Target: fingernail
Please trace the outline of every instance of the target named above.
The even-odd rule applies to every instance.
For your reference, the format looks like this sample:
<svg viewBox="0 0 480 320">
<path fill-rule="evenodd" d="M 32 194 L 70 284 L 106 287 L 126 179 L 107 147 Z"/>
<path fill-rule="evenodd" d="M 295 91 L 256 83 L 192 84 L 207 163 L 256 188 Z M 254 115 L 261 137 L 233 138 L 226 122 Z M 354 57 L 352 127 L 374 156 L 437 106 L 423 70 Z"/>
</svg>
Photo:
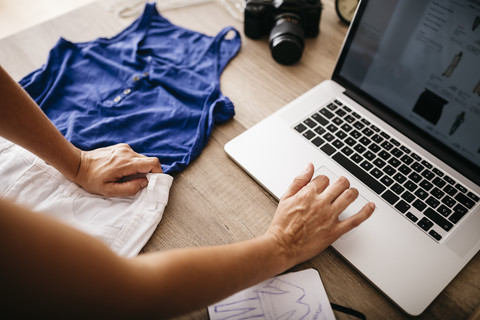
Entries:
<svg viewBox="0 0 480 320">
<path fill-rule="evenodd" d="M 147 186 L 148 185 L 148 181 L 142 181 L 141 186 L 143 188 Z"/>
<path fill-rule="evenodd" d="M 310 170 L 310 163 L 308 163 L 305 168 L 304 170 L 304 174 L 308 173 Z"/>
<path fill-rule="evenodd" d="M 371 201 L 369 205 L 372 210 L 372 212 L 375 208 L 375 204 L 372 202 Z"/>
</svg>

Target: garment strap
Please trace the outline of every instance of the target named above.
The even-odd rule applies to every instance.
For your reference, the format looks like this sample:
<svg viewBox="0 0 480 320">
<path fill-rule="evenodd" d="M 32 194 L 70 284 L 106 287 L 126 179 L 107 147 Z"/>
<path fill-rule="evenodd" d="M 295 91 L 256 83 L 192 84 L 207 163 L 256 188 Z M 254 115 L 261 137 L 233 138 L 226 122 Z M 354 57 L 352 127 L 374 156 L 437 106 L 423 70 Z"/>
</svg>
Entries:
<svg viewBox="0 0 480 320">
<path fill-rule="evenodd" d="M 241 37 L 239 32 L 233 27 L 229 26 L 221 30 L 216 37 L 217 46 L 219 55 L 218 67 L 219 75 L 223 70 L 231 59 L 237 54 L 241 46 Z"/>
</svg>

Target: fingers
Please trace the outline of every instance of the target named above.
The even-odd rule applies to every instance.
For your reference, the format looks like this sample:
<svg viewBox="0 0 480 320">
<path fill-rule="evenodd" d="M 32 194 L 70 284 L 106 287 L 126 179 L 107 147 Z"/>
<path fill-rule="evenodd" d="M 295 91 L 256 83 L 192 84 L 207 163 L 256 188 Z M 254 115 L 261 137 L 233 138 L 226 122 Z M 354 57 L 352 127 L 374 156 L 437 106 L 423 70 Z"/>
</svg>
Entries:
<svg viewBox="0 0 480 320">
<path fill-rule="evenodd" d="M 349 189 L 350 185 L 349 181 L 344 177 L 343 176 L 339 178 L 335 181 L 335 182 L 326 188 L 323 194 L 324 198 L 331 203 L 333 203 L 345 190 Z"/>
<path fill-rule="evenodd" d="M 140 157 L 131 158 L 126 164 L 125 162 L 122 172 L 122 176 L 127 176 L 139 173 L 162 173 L 161 165 L 157 157 L 147 157 L 144 156 Z"/>
<path fill-rule="evenodd" d="M 126 169 L 129 171 L 124 174 L 129 175 L 137 173 L 150 173 L 148 172 L 157 173 L 162 173 L 161 165 L 157 157 L 148 157 L 144 155 L 139 154 L 132 149 L 129 145 L 124 143 L 121 143 L 116 145 L 112 146 L 112 148 L 117 148 L 118 152 L 119 159 L 125 159 L 122 161 L 126 161 Z"/>
<path fill-rule="evenodd" d="M 306 185 L 310 182 L 313 176 L 314 170 L 313 164 L 309 163 L 303 172 L 296 176 L 293 181 L 290 185 L 285 193 L 282 198 L 286 198 L 290 197 L 294 195 Z"/>
<path fill-rule="evenodd" d="M 119 197 L 126 196 L 130 196 L 135 194 L 142 189 L 148 185 L 148 180 L 145 178 L 139 178 L 131 180 L 124 182 L 114 182 L 106 183 L 105 186 L 104 194 L 108 196 L 115 196 Z"/>
<path fill-rule="evenodd" d="M 363 208 L 357 213 L 350 217 L 340 222 L 339 221 L 338 227 L 340 230 L 341 234 L 343 234 L 349 231 L 358 226 L 367 219 L 371 216 L 375 209 L 375 204 L 372 202 L 368 202 L 370 203 L 365 204 Z"/>
</svg>

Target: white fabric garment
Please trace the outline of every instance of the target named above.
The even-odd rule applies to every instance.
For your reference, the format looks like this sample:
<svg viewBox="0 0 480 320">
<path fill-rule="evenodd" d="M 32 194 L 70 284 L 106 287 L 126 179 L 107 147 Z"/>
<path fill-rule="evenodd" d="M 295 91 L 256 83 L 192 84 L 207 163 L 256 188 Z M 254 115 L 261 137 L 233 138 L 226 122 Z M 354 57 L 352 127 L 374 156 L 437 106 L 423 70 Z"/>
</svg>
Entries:
<svg viewBox="0 0 480 320">
<path fill-rule="evenodd" d="M 0 197 L 9 199 L 21 205 L 26 206 L 37 212 L 42 212 L 95 237 L 102 241 L 118 254 L 124 256 L 134 256 L 138 254 L 151 236 L 161 219 L 168 200 L 169 192 L 173 179 L 170 175 L 162 174 L 147 174 L 148 186 L 143 189 L 133 196 L 108 198 L 88 193 L 76 184 L 67 179 L 55 169 L 28 151 L 0 137 Z"/>
</svg>

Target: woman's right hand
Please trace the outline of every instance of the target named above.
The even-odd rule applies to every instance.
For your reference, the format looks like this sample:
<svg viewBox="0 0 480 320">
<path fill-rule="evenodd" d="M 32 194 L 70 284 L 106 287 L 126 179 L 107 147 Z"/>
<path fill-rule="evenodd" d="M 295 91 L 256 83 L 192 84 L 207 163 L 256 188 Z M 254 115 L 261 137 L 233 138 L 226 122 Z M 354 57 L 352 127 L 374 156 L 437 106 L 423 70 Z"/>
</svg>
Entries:
<svg viewBox="0 0 480 320">
<path fill-rule="evenodd" d="M 290 267 L 307 260 L 320 253 L 344 234 L 356 227 L 371 216 L 375 208 L 374 203 L 368 203 L 357 213 L 343 221 L 339 221 L 339 215 L 358 197 L 358 191 L 350 187 L 350 183 L 345 177 L 341 177 L 331 185 L 327 176 L 321 175 L 312 180 L 314 169 L 311 162 L 304 172 L 298 175 L 291 184 L 286 192 L 280 200 L 277 210 L 267 233 L 273 236 L 277 242 L 287 254 L 287 260 Z"/>
</svg>

